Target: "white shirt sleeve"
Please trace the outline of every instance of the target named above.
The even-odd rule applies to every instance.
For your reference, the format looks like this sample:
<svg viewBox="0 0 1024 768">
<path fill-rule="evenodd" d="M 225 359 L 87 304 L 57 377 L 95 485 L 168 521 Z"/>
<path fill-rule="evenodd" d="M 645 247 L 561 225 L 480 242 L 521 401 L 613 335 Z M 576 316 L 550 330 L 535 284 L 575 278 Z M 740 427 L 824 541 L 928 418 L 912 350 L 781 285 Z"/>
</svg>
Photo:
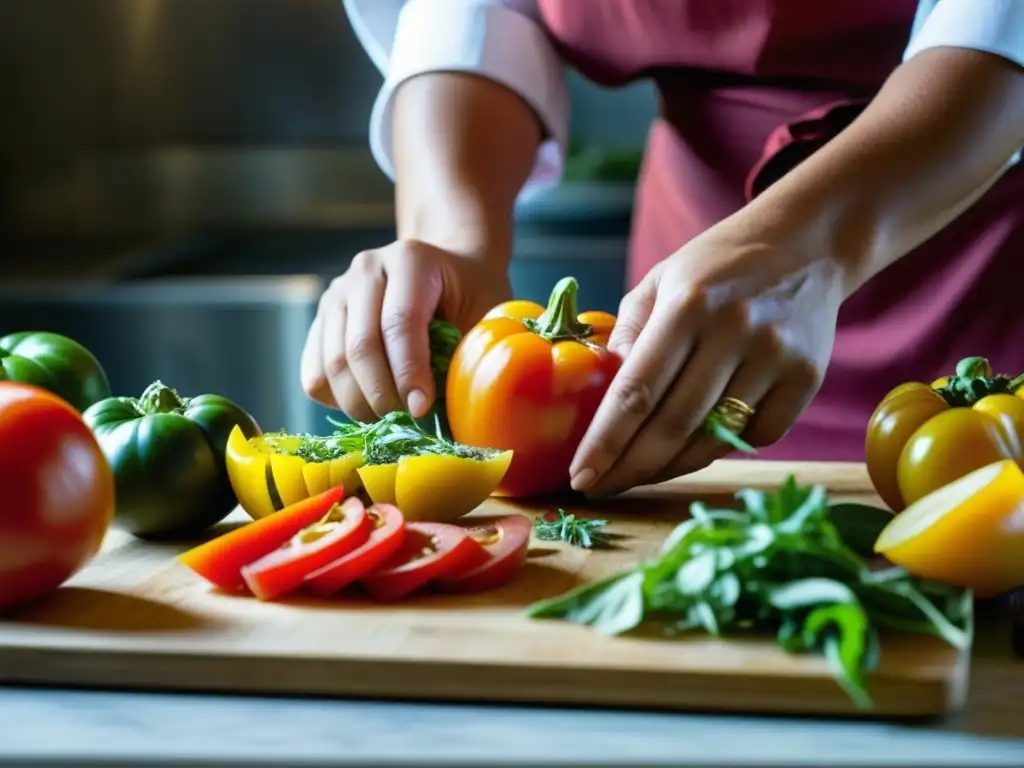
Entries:
<svg viewBox="0 0 1024 768">
<path fill-rule="evenodd" d="M 926 49 L 947 46 L 975 49 L 999 55 L 1024 66 L 1024 0 L 920 0 L 909 43 L 904 54 L 904 61 Z"/>
<path fill-rule="evenodd" d="M 920 0 L 912 28 L 910 40 L 903 57 L 904 61 L 925 50 L 938 47 L 958 47 L 984 51 L 1001 56 L 1024 67 L 1024 0 Z M 1021 161 L 1024 150 L 1018 150 L 1006 164 L 1010 167 Z"/>
<path fill-rule="evenodd" d="M 344 6 L 359 42 L 385 78 L 370 117 L 370 148 L 379 167 L 393 180 L 395 175 L 393 158 L 391 117 L 395 92 L 403 82 L 419 74 L 438 71 L 471 72 L 498 82 L 521 96 L 537 112 L 549 135 L 539 149 L 532 172 L 520 195 L 521 199 L 558 183 L 562 175 L 569 128 L 569 104 L 565 67 L 541 24 L 535 0 L 344 0 Z"/>
</svg>

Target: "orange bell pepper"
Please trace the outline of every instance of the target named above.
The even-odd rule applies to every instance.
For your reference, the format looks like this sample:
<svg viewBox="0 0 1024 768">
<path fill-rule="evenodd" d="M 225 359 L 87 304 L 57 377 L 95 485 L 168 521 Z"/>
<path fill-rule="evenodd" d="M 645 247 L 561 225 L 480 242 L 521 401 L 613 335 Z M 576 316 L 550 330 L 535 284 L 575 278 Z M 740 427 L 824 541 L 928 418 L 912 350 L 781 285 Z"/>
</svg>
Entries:
<svg viewBox="0 0 1024 768">
<path fill-rule="evenodd" d="M 568 486 L 570 462 L 621 362 L 606 346 L 615 320 L 613 315 L 595 310 L 577 314 L 577 280 L 568 276 L 556 284 L 546 309 L 535 303 L 521 300 L 506 302 L 492 309 L 460 342 L 449 367 L 446 391 L 446 403 L 451 436 L 460 443 L 515 451 L 510 465 L 496 491 L 499 496 L 526 497 L 552 492 Z"/>
</svg>

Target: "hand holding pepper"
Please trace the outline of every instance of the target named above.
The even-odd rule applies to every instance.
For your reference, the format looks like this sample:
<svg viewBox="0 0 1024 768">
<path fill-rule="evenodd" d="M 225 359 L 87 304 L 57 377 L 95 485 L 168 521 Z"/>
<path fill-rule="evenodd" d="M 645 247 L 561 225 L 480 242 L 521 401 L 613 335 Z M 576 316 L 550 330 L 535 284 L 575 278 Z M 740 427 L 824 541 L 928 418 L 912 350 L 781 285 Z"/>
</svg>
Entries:
<svg viewBox="0 0 1024 768">
<path fill-rule="evenodd" d="M 357 254 L 346 273 L 333 280 L 321 299 L 302 354 L 301 377 L 306 395 L 359 421 L 370 422 L 393 411 L 406 410 L 418 418 L 426 414 L 438 395 L 431 368 L 428 324 L 438 315 L 465 331 L 495 305 L 512 295 L 505 270 L 493 268 L 485 259 L 455 253 L 418 241 L 398 241 L 385 247 Z"/>
<path fill-rule="evenodd" d="M 574 489 L 597 495 L 616 493 L 638 485 L 660 482 L 701 469 L 732 449 L 705 429 L 708 415 L 728 398 L 733 398 L 743 439 L 756 446 L 779 441 L 807 406 L 820 384 L 833 347 L 838 309 L 844 295 L 842 270 L 830 259 L 808 257 L 798 250 L 774 246 L 738 231 L 729 221 L 709 230 L 653 269 L 623 300 L 608 346 L 624 360 L 576 453 L 570 469 Z"/>
</svg>

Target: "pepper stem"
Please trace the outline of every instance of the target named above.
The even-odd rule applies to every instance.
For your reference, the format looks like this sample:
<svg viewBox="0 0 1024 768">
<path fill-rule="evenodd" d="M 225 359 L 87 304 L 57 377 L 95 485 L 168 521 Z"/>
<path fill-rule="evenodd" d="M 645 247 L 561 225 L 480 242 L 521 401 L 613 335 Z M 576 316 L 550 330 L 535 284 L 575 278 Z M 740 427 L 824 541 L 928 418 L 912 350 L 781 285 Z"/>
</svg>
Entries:
<svg viewBox="0 0 1024 768">
<path fill-rule="evenodd" d="M 988 379 L 993 378 L 994 374 L 989 361 L 983 357 L 976 356 L 962 359 L 958 363 L 956 367 L 956 378 L 967 379 L 983 378 Z"/>
<path fill-rule="evenodd" d="M 183 409 L 187 404 L 186 400 L 180 397 L 176 391 L 157 380 L 147 387 L 138 400 L 138 408 L 144 414 L 171 413 Z"/>
<path fill-rule="evenodd" d="M 593 327 L 579 321 L 577 305 L 578 281 L 572 277 L 565 277 L 558 282 L 553 289 L 545 312 L 535 319 L 528 318 L 523 320 L 524 325 L 538 335 L 548 341 L 583 339 L 591 335 Z"/>
</svg>

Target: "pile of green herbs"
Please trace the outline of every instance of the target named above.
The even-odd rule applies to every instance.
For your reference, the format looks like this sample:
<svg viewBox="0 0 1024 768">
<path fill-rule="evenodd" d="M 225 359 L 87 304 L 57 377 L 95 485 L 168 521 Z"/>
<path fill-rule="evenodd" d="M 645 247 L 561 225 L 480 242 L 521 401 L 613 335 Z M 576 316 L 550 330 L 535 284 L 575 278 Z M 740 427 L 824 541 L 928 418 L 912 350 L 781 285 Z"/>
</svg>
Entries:
<svg viewBox="0 0 1024 768">
<path fill-rule="evenodd" d="M 786 652 L 824 654 L 839 684 L 860 708 L 872 707 L 865 679 L 877 665 L 880 651 L 879 630 L 885 629 L 936 636 L 958 649 L 969 649 L 973 634 L 972 592 L 916 578 L 901 568 L 872 569 L 868 561 L 874 540 L 891 517 L 890 512 L 858 504 L 830 503 L 822 486 L 800 486 L 792 476 L 774 493 L 746 489 L 738 493 L 739 508 L 712 509 L 697 501 L 690 506 L 691 518 L 673 529 L 658 556 L 631 569 L 528 607 L 529 617 L 559 619 L 586 625 L 609 636 L 627 633 L 645 625 L 670 635 L 701 629 L 714 636 L 772 632 Z"/>
<path fill-rule="evenodd" d="M 269 433 L 262 436 L 265 443 L 279 452 L 300 457 L 310 462 L 321 462 L 339 458 L 356 451 L 362 452 L 365 465 L 392 464 L 403 457 L 432 454 L 484 460 L 500 452 L 495 449 L 474 447 L 457 443 L 446 438 L 438 431 L 432 434 L 423 429 L 406 411 L 395 411 L 372 423 L 337 421 L 328 417 L 328 421 L 336 427 L 332 435 L 320 436 L 308 434 L 290 435 L 283 433 Z"/>
</svg>

